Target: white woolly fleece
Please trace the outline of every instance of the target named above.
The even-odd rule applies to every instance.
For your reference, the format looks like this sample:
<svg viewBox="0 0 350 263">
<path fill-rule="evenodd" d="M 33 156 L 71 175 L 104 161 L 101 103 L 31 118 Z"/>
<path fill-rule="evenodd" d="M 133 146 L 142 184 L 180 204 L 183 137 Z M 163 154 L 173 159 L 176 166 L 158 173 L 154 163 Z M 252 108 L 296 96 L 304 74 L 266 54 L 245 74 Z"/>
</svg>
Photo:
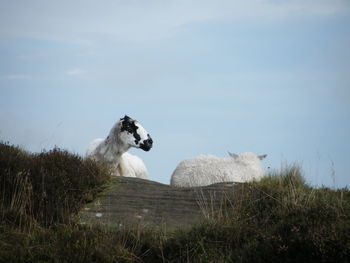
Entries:
<svg viewBox="0 0 350 263">
<path fill-rule="evenodd" d="M 171 185 L 174 186 L 186 187 L 203 186 L 221 182 L 246 182 L 254 180 L 259 180 L 264 176 L 264 172 L 262 168 L 260 158 L 256 155 L 252 153 L 243 153 L 235 157 L 221 158 L 210 155 L 202 155 L 195 158 L 184 160 L 177 166 L 171 177 Z"/>
</svg>

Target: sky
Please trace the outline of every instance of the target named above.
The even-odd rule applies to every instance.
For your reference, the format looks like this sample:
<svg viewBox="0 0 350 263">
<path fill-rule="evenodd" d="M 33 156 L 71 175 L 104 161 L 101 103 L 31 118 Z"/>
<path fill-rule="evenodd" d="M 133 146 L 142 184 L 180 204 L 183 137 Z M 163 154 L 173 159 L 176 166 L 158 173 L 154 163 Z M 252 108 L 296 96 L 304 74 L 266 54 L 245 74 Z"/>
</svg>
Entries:
<svg viewBox="0 0 350 263">
<path fill-rule="evenodd" d="M 0 139 L 33 152 L 51 149 L 56 146 L 83 156 L 92 139 L 106 137 L 114 124 L 126 114 L 140 122 L 153 138 L 154 148 L 148 152 L 137 149 L 129 150 L 144 160 L 151 180 L 168 184 L 172 173 L 181 160 L 205 154 L 227 157 L 227 151 L 238 153 L 249 152 L 269 155 L 263 162 L 266 171 L 274 171 L 291 164 L 301 165 L 306 180 L 310 185 L 337 188 L 350 187 L 349 160 L 350 148 L 350 0 L 214 0 L 127 0 L 43 1 L 0 0 Z"/>
</svg>

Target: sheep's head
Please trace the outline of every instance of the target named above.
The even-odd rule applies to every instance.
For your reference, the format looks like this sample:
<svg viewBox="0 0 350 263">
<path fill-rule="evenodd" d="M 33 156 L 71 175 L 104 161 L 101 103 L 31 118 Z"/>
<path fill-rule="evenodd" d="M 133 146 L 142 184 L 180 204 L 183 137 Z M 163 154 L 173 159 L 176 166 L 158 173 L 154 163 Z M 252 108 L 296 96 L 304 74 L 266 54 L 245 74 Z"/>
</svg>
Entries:
<svg viewBox="0 0 350 263">
<path fill-rule="evenodd" d="M 231 157 L 236 160 L 247 161 L 262 160 L 267 157 L 267 154 L 261 155 L 256 155 L 252 153 L 247 153 L 237 154 L 229 152 L 228 152 Z"/>
<path fill-rule="evenodd" d="M 149 151 L 152 147 L 153 145 L 153 141 L 152 139 L 146 130 L 135 120 L 125 115 L 125 117 L 120 119 L 119 126 L 119 137 L 123 142 L 124 143 L 131 147 L 140 148 L 145 151 Z"/>
</svg>

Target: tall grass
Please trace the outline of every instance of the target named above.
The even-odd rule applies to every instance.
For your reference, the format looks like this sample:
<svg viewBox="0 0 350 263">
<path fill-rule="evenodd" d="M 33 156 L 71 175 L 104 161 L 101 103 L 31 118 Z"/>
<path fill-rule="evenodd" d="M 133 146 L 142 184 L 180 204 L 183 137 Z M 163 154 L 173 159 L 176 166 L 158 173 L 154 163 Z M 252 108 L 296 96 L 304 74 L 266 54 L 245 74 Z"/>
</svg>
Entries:
<svg viewBox="0 0 350 263">
<path fill-rule="evenodd" d="M 99 190 L 108 179 L 110 174 L 109 168 L 103 165 L 56 148 L 48 152 L 43 152 L 39 154 L 30 154 L 18 148 L 5 143 L 0 143 L 0 187 L 1 191 L 0 202 L 1 218 L 2 222 L 23 228 L 27 228 L 36 224 L 47 227 L 55 223 L 68 223 L 86 201 L 92 200 Z"/>
<path fill-rule="evenodd" d="M 348 189 L 332 190 L 327 188 L 315 189 L 305 183 L 300 167 L 294 165 L 272 174 L 258 182 L 235 185 L 231 193 L 223 197 L 217 208 L 213 198 L 202 198 L 203 221 L 190 228 L 173 231 L 169 231 L 164 228 L 147 228 L 140 225 L 122 227 L 113 229 L 102 226 L 79 225 L 74 216 L 84 203 L 92 199 L 108 179 L 109 173 L 108 168 L 58 149 L 38 154 L 31 154 L 7 144 L 0 144 L 0 262 L 187 262 L 350 262 L 350 193 Z"/>
<path fill-rule="evenodd" d="M 259 182 L 238 185 L 232 195 L 225 197 L 227 205 L 217 208 L 217 213 L 212 213 L 215 208 L 210 207 L 210 201 L 205 215 L 213 215 L 207 221 L 184 232 L 177 233 L 174 239 L 169 240 L 170 244 L 166 253 L 176 262 L 319 262 L 349 262 L 350 258 L 350 192 L 346 189 L 334 191 L 327 188 L 315 189 L 305 184 L 300 167 L 296 165 L 284 168 L 281 172 L 272 174 Z"/>
</svg>

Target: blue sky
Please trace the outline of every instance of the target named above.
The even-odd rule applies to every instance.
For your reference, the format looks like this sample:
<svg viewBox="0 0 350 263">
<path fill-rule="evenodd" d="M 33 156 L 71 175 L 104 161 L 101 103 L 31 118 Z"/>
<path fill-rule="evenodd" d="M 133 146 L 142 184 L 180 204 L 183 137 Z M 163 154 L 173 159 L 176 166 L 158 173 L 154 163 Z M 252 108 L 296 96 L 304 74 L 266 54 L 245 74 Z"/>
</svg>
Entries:
<svg viewBox="0 0 350 263">
<path fill-rule="evenodd" d="M 309 184 L 341 187 L 350 186 L 348 159 L 350 152 L 350 2 L 343 0 L 286 0 L 232 1 L 224 0 L 162 1 L 158 0 L 144 1 L 0 1 L 0 139 L 36 152 L 58 146 L 83 155 L 90 141 L 99 137 L 105 137 L 115 122 L 126 114 L 138 120 L 151 133 L 155 144 L 150 152 L 131 150 L 143 159 L 150 173 L 150 179 L 169 184 L 171 173 L 181 160 L 203 154 L 227 155 L 227 150 L 238 153 L 247 151 L 269 155 L 263 164 L 276 170 L 285 164 L 299 163 Z"/>
</svg>

